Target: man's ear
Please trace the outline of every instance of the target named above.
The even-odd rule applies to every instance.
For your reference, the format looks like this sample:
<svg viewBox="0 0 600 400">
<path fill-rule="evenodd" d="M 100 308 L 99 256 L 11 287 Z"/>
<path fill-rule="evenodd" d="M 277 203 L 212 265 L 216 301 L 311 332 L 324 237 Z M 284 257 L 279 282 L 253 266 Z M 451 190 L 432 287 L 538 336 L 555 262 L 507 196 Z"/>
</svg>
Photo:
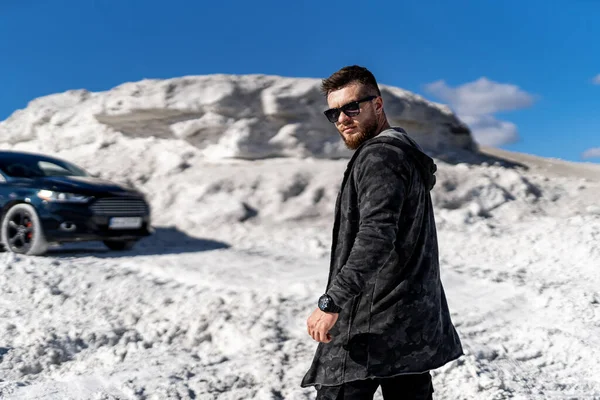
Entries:
<svg viewBox="0 0 600 400">
<path fill-rule="evenodd" d="M 378 96 L 375 100 L 375 106 L 376 114 L 381 115 L 379 114 L 383 114 L 384 109 L 383 98 L 380 96 Z"/>
</svg>

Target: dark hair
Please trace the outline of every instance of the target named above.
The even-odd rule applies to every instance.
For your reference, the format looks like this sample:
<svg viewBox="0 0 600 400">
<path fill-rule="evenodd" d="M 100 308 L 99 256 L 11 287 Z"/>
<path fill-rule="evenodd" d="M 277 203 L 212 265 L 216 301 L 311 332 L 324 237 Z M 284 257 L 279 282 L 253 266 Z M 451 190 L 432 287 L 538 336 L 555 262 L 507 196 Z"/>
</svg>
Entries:
<svg viewBox="0 0 600 400">
<path fill-rule="evenodd" d="M 331 92 L 342 88 L 354 83 L 359 83 L 365 85 L 368 89 L 374 91 L 379 97 L 381 94 L 377 82 L 373 74 L 366 68 L 355 65 L 343 67 L 328 78 L 322 81 L 321 90 L 326 97 Z"/>
</svg>

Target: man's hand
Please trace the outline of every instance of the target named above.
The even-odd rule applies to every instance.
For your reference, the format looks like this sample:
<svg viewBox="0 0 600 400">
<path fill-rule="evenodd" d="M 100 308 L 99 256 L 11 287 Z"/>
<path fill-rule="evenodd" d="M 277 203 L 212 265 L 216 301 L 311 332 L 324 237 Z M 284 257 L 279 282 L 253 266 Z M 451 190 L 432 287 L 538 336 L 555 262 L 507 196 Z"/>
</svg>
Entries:
<svg viewBox="0 0 600 400">
<path fill-rule="evenodd" d="M 310 316 L 307 321 L 307 326 L 309 335 L 317 342 L 328 343 L 332 340 L 331 336 L 328 332 L 335 324 L 339 316 L 339 313 L 330 313 L 324 312 L 317 308 Z"/>
</svg>

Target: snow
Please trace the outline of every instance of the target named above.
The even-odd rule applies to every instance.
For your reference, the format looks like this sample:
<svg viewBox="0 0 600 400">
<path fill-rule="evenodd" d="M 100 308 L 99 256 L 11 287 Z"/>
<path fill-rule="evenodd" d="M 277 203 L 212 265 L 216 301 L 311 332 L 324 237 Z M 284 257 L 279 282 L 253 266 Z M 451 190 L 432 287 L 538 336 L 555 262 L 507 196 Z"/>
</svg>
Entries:
<svg viewBox="0 0 600 400">
<path fill-rule="evenodd" d="M 0 397 L 8 399 L 247 399 L 313 399 L 315 390 L 298 386 L 312 359 L 317 344 L 307 335 L 305 324 L 327 282 L 333 206 L 347 161 L 332 126 L 319 122 L 322 117 L 315 80 L 271 77 L 218 75 L 127 83 L 104 93 L 73 91 L 38 99 L 0 124 L 1 147 L 46 152 L 71 161 L 102 177 L 127 182 L 143 190 L 151 201 L 156 233 L 128 252 L 110 252 L 97 242 L 55 247 L 43 258 L 0 253 Z M 458 121 L 447 109 L 397 88 L 388 88 L 391 120 L 405 121 L 408 129 L 436 157 L 438 182 L 433 195 L 439 234 L 442 276 L 453 318 L 467 355 L 433 372 L 436 399 L 600 399 L 600 253 L 600 165 L 578 164 L 483 148 L 477 154 L 469 134 L 453 135 L 443 121 Z"/>
</svg>

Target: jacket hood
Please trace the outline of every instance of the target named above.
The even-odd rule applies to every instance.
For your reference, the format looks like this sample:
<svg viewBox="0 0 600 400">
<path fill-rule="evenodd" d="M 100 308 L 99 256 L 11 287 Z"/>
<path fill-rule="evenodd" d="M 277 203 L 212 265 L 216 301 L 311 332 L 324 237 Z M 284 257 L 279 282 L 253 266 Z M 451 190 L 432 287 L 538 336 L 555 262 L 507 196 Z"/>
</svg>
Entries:
<svg viewBox="0 0 600 400">
<path fill-rule="evenodd" d="M 435 174 L 437 170 L 437 166 L 432 158 L 425 154 L 416 141 L 409 136 L 403 128 L 398 127 L 394 127 L 383 131 L 375 138 L 381 138 L 385 141 L 386 137 L 397 139 L 394 144 L 400 145 L 413 159 L 416 163 L 418 168 L 421 173 L 426 186 L 429 190 L 433 189 L 436 183 L 436 178 Z M 403 143 L 401 146 L 399 142 Z"/>
</svg>

